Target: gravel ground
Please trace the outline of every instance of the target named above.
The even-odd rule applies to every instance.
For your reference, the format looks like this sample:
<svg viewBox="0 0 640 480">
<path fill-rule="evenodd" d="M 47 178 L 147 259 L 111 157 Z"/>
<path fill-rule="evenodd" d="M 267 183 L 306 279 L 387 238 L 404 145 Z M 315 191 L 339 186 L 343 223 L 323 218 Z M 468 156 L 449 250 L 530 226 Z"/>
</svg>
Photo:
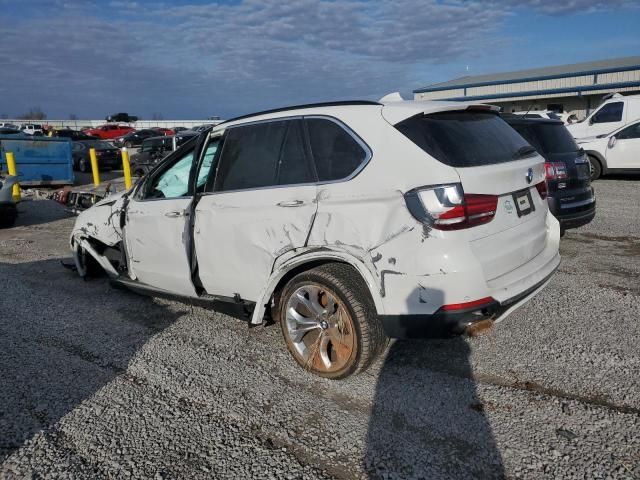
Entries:
<svg viewBox="0 0 640 480">
<path fill-rule="evenodd" d="M 364 374 L 341 382 L 324 381 L 301 371 L 287 353 L 277 326 L 248 329 L 244 320 L 213 311 L 111 289 L 104 278 L 83 282 L 59 263 L 69 258 L 66 241 L 74 219 L 51 201 L 24 201 L 17 227 L 0 232 L 0 478 L 430 478 L 640 478 L 640 350 L 637 346 L 640 302 L 640 177 L 601 180 L 597 182 L 598 216 L 588 227 L 568 232 L 562 243 L 563 264 L 545 291 L 482 338 L 392 343 L 386 355 Z"/>
</svg>

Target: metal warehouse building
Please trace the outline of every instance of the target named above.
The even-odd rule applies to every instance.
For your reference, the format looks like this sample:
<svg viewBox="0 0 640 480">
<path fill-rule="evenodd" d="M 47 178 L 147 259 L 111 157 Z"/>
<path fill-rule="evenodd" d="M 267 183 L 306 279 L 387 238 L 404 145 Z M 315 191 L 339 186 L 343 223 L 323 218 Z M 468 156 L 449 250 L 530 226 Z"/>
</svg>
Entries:
<svg viewBox="0 0 640 480">
<path fill-rule="evenodd" d="M 617 92 L 625 94 L 640 94 L 640 56 L 622 58 L 493 74 L 463 77 L 414 90 L 414 100 L 443 100 L 480 101 L 501 106 L 507 112 L 533 110 L 550 110 L 576 113 L 579 118 L 583 118 L 601 103 L 605 95 Z"/>
</svg>

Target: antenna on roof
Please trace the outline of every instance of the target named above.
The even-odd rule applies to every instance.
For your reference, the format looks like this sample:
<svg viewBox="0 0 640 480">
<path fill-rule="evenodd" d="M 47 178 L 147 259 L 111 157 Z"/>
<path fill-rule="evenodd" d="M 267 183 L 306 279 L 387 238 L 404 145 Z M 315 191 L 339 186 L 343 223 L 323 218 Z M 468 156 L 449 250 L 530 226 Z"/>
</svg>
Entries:
<svg viewBox="0 0 640 480">
<path fill-rule="evenodd" d="M 382 97 L 379 101 L 381 103 L 388 102 L 401 101 L 405 101 L 402 97 L 399 92 L 394 92 L 386 95 Z"/>
</svg>

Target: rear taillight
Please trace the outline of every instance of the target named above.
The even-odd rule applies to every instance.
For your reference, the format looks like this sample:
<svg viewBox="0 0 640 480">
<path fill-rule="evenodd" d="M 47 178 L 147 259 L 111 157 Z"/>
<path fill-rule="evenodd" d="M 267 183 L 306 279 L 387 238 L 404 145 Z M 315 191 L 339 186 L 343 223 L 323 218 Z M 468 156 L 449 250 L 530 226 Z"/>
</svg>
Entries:
<svg viewBox="0 0 640 480">
<path fill-rule="evenodd" d="M 545 170 L 545 178 L 548 180 L 561 180 L 567 178 L 567 169 L 565 163 L 561 162 L 547 162 L 544 164 Z"/>
<path fill-rule="evenodd" d="M 415 218 L 433 228 L 441 230 L 458 230 L 472 227 L 490 222 L 495 216 L 499 196 L 479 194 L 465 194 L 460 183 L 440 186 L 419 188 L 408 192 L 405 196 L 407 207 Z"/>
<path fill-rule="evenodd" d="M 547 198 L 548 194 L 548 190 L 546 180 L 536 184 L 536 189 L 537 189 L 540 196 L 543 200 Z"/>
<path fill-rule="evenodd" d="M 450 312 L 470 309 L 472 308 L 481 309 L 490 305 L 491 304 L 497 302 L 491 297 L 485 297 L 481 299 L 468 302 L 452 304 L 447 304 L 443 305 L 440 309 L 442 311 L 446 311 Z"/>
</svg>

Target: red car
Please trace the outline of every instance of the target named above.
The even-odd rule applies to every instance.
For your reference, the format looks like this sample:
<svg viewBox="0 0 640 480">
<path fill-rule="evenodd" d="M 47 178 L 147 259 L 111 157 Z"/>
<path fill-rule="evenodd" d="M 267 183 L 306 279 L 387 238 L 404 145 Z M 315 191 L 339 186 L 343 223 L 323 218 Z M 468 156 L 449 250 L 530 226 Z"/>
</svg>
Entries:
<svg viewBox="0 0 640 480">
<path fill-rule="evenodd" d="M 152 129 L 155 130 L 161 135 L 169 136 L 171 135 L 175 135 L 175 131 L 171 129 L 167 128 L 157 127 Z"/>
<path fill-rule="evenodd" d="M 87 135 L 94 136 L 103 139 L 111 139 L 119 137 L 131 132 L 135 130 L 134 128 L 124 125 L 110 124 L 106 124 L 95 128 L 91 128 L 84 131 Z"/>
</svg>

